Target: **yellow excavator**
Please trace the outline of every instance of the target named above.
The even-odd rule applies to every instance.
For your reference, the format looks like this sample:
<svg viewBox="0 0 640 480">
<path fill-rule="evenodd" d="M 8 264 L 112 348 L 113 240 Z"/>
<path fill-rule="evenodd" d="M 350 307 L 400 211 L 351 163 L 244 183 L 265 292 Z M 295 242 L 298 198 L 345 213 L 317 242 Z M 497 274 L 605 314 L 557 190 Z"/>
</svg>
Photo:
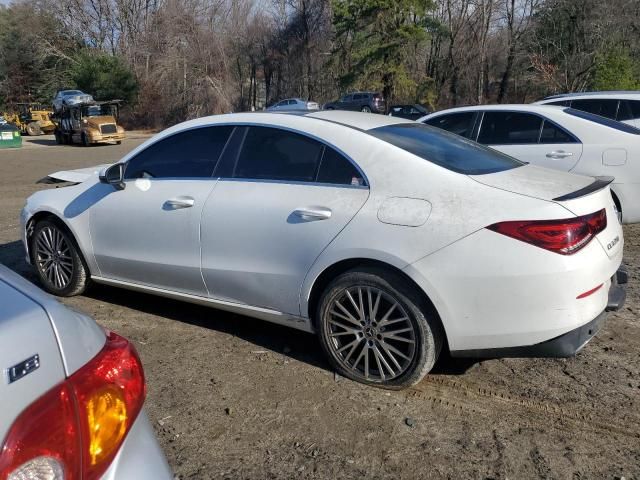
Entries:
<svg viewBox="0 0 640 480">
<path fill-rule="evenodd" d="M 55 126 L 50 118 L 53 113 L 51 109 L 37 103 L 14 103 L 9 111 L 2 114 L 7 122 L 13 124 L 24 134 L 35 136 L 54 133 Z"/>
</svg>

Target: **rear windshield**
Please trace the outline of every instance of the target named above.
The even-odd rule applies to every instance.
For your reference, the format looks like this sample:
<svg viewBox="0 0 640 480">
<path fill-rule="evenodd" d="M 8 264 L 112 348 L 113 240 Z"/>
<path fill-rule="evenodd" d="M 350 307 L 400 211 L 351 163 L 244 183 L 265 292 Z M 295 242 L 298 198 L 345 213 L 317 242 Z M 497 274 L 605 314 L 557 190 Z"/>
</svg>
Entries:
<svg viewBox="0 0 640 480">
<path fill-rule="evenodd" d="M 571 115 L 597 123 L 619 131 L 636 135 L 640 135 L 640 130 L 630 125 L 613 120 L 605 117 L 572 108 L 565 108 L 564 112 Z"/>
<path fill-rule="evenodd" d="M 524 163 L 504 154 L 457 135 L 419 123 L 405 123 L 376 128 L 367 132 L 372 135 L 428 161 L 455 172 L 470 175 L 479 175 L 499 172 L 522 166 Z"/>
</svg>

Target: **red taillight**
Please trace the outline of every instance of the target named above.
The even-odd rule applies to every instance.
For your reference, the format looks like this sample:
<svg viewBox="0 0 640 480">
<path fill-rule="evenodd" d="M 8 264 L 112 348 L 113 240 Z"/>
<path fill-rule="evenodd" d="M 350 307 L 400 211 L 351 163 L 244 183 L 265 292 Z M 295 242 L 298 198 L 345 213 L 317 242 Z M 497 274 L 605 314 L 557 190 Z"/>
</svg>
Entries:
<svg viewBox="0 0 640 480">
<path fill-rule="evenodd" d="M 599 233 L 606 229 L 607 224 L 606 209 L 587 215 L 568 219 L 531 221 L 510 221 L 493 224 L 487 228 L 498 233 L 520 240 L 556 253 L 567 255 L 575 253 L 584 247 Z"/>
<path fill-rule="evenodd" d="M 73 480 L 99 478 L 106 470 L 115 456 L 142 407 L 146 393 L 144 376 L 140 360 L 133 346 L 125 339 L 113 333 L 109 333 L 105 346 L 90 362 L 37 400 L 24 410 L 11 427 L 0 453 L 0 480 L 16 478 L 41 478 L 33 473 L 46 471 L 48 476 L 42 478 Z"/>
</svg>

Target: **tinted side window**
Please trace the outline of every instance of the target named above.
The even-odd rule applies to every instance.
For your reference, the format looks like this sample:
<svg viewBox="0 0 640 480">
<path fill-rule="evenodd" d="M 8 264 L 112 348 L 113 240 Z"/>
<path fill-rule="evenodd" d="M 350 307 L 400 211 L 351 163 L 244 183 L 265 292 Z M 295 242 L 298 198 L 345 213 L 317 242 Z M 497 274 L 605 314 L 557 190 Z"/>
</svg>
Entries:
<svg viewBox="0 0 640 480">
<path fill-rule="evenodd" d="M 165 138 L 151 145 L 127 162 L 125 174 L 125 179 L 144 178 L 165 178 L 169 177 L 186 178 L 199 178 L 211 176 L 220 155 L 233 129 L 230 125 L 198 128 L 178 133 Z"/>
<path fill-rule="evenodd" d="M 330 147 L 325 147 L 317 180 L 320 183 L 338 184 L 347 185 L 356 185 L 361 186 L 365 184 L 364 179 L 362 175 L 351 162 L 342 155 Z"/>
<path fill-rule="evenodd" d="M 628 100 L 627 103 L 631 112 L 632 116 L 632 119 L 640 119 L 640 100 Z"/>
<path fill-rule="evenodd" d="M 368 133 L 395 146 L 442 167 L 460 173 L 470 175 L 478 175 L 498 172 L 522 166 L 522 162 L 501 153 L 495 150 L 437 128 L 433 128 L 416 122 L 412 122 L 371 129 Z"/>
<path fill-rule="evenodd" d="M 631 111 L 629 104 L 626 100 L 620 100 L 616 120 L 619 121 L 624 121 L 631 120 L 634 118 Z"/>
<path fill-rule="evenodd" d="M 367 96 L 360 94 L 356 94 L 354 95 L 353 96 L 353 100 L 360 100 L 365 98 Z"/>
<path fill-rule="evenodd" d="M 492 145 L 525 144 L 537 144 L 542 123 L 542 118 L 531 114 L 518 112 L 499 112 L 489 111 L 484 113 L 481 127 L 478 142 L 483 144 Z"/>
<path fill-rule="evenodd" d="M 556 101 L 545 103 L 545 105 L 562 106 L 568 106 L 570 105 L 570 101 L 568 100 L 559 100 L 561 101 Z"/>
<path fill-rule="evenodd" d="M 572 100 L 571 107 L 575 109 L 584 111 L 612 119 L 616 119 L 616 115 L 618 107 L 618 100 L 612 99 L 583 99 L 579 100 Z"/>
<path fill-rule="evenodd" d="M 308 137 L 295 133 L 274 128 L 262 127 L 250 127 L 241 150 L 233 177 L 238 178 L 311 182 L 315 180 L 322 150 L 322 144 Z"/>
<path fill-rule="evenodd" d="M 563 112 L 574 116 L 580 118 L 620 131 L 636 135 L 640 135 L 640 130 L 630 125 L 597 115 L 571 108 L 567 108 Z"/>
<path fill-rule="evenodd" d="M 475 117 L 475 112 L 463 112 L 459 113 L 455 113 L 439 116 L 425 121 L 426 124 L 448 131 L 467 138 L 471 138 Z"/>
<path fill-rule="evenodd" d="M 546 120 L 544 120 L 542 131 L 540 138 L 540 143 L 545 144 L 573 143 L 577 143 L 577 140 L 573 136 L 563 129 L 556 125 Z"/>
</svg>

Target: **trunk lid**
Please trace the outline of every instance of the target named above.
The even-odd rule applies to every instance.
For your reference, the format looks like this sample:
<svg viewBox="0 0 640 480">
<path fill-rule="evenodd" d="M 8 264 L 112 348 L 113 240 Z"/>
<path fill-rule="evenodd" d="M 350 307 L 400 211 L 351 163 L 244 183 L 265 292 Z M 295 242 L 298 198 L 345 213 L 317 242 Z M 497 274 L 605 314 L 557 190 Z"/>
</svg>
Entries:
<svg viewBox="0 0 640 480">
<path fill-rule="evenodd" d="M 549 169 L 532 165 L 524 166 L 490 174 L 470 176 L 476 181 L 485 185 L 523 195 L 544 200 L 552 201 L 556 198 L 581 189 L 593 183 L 593 178 L 566 172 Z"/>
<path fill-rule="evenodd" d="M 47 391 L 65 378 L 65 373 L 55 333 L 46 311 L 40 304 L 14 286 L 27 281 L 0 265 L 0 331 L 0 369 L 3 373 L 0 383 L 0 396 L 3 406 L 0 412 L 0 445 L 11 426 L 21 411 Z"/>
<path fill-rule="evenodd" d="M 523 195 L 557 203 L 576 216 L 591 214 L 605 208 L 607 216 L 607 228 L 598 234 L 596 238 L 608 256 L 612 258 L 619 255 L 624 243 L 622 228 L 618 218 L 609 185 L 613 178 L 604 179 L 591 177 L 529 165 L 492 174 L 471 176 L 476 181 L 485 185 Z"/>
</svg>

